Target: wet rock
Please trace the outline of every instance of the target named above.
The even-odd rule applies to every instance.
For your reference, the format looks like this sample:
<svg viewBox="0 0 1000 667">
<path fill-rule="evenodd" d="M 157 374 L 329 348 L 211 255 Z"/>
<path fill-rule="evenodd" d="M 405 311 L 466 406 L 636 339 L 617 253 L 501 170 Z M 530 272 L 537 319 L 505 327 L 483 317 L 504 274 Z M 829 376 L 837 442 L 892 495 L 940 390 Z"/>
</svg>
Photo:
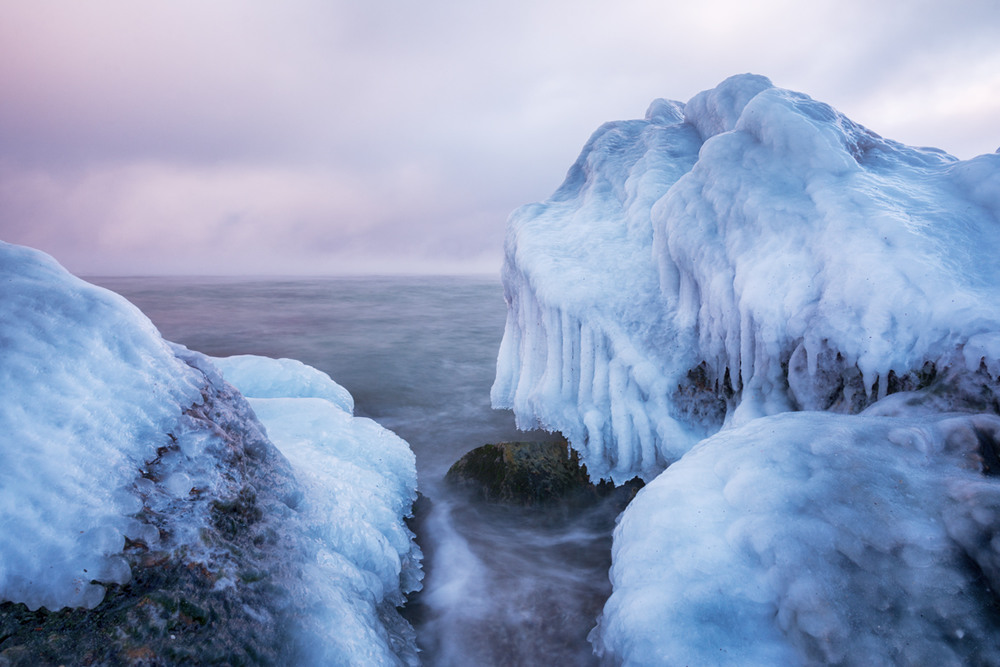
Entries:
<svg viewBox="0 0 1000 667">
<path fill-rule="evenodd" d="M 621 495 L 622 509 L 643 483 L 637 478 L 619 487 L 602 480 L 597 486 L 591 482 L 585 465 L 581 465 L 576 451 L 572 450 L 565 439 L 552 442 L 509 442 L 484 445 L 469 452 L 451 467 L 446 475 L 446 482 L 454 488 L 463 490 L 475 498 L 486 502 L 527 506 L 563 503 L 588 505 L 614 494 Z"/>
</svg>

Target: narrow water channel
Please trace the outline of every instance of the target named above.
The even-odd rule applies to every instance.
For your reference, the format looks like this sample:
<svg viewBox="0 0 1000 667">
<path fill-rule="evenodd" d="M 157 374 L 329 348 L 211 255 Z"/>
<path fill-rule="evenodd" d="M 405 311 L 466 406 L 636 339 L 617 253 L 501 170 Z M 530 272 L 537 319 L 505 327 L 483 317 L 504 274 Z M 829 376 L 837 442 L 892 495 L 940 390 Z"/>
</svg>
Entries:
<svg viewBox="0 0 1000 667">
<path fill-rule="evenodd" d="M 103 278 L 91 280 L 124 295 L 144 311 L 166 338 L 211 355 L 253 354 L 295 358 L 323 370 L 353 393 L 357 415 L 372 417 L 407 440 L 416 454 L 419 484 L 431 507 L 421 538 L 425 552 L 426 587 L 408 613 L 415 624 L 426 665 L 596 665 L 586 637 L 611 589 L 608 580 L 613 515 L 606 506 L 581 512 L 503 507 L 475 504 L 447 489 L 442 480 L 449 466 L 469 450 L 487 443 L 545 437 L 544 433 L 526 434 L 515 429 L 511 413 L 491 410 L 488 398 L 506 314 L 501 285 L 494 279 L 410 277 L 292 280 L 214 278 Z"/>
</svg>

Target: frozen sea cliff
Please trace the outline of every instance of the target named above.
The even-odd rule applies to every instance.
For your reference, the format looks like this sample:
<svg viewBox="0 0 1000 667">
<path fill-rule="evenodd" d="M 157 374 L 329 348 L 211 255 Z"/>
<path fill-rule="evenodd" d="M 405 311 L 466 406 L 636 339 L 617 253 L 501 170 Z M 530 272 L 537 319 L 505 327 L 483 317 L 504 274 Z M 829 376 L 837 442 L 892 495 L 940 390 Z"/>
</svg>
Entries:
<svg viewBox="0 0 1000 667">
<path fill-rule="evenodd" d="M 370 420 L 354 417 L 351 395 L 324 374 L 295 361 L 249 357 L 211 358 L 164 341 L 149 320 L 125 299 L 73 277 L 44 253 L 0 242 L 0 630 L 0 660 L 3 664 L 80 663 L 413 664 L 418 662 L 413 631 L 396 611 L 407 593 L 421 587 L 420 553 L 403 521 L 416 494 L 415 461 L 408 444 Z"/>
<path fill-rule="evenodd" d="M 595 477 L 651 479 L 623 515 L 615 534 L 612 596 L 592 637 L 597 652 L 624 664 L 1000 664 L 997 646 L 1000 558 L 1000 484 L 996 482 L 1000 363 L 1000 154 L 960 161 L 936 149 L 913 148 L 882 138 L 819 101 L 774 86 L 764 77 L 742 74 L 684 103 L 656 100 L 642 120 L 607 123 L 594 134 L 552 198 L 520 208 L 509 220 L 503 276 L 509 311 L 492 394 L 495 407 L 512 407 L 522 428 L 539 426 L 564 433 Z"/>
</svg>

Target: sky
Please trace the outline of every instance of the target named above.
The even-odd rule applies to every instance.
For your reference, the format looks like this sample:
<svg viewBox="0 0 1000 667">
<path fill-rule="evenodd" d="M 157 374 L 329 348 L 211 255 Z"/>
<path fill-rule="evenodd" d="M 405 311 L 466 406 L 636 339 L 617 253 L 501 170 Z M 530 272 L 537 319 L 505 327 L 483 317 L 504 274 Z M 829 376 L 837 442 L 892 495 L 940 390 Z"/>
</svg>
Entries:
<svg viewBox="0 0 1000 667">
<path fill-rule="evenodd" d="M 998 150 L 1000 136 L 1000 2 L 970 0 L 708 0 L 677 2 L 670 0 L 210 0 L 0 0 L 0 240 L 44 249 L 77 275 L 287 275 L 461 273 L 499 273 L 507 217 L 514 208 L 552 194 L 591 133 L 604 121 L 642 117 L 653 98 L 686 100 L 732 75 L 749 71 L 825 102 L 883 136 L 913 145 L 936 146 L 964 159 Z"/>
</svg>

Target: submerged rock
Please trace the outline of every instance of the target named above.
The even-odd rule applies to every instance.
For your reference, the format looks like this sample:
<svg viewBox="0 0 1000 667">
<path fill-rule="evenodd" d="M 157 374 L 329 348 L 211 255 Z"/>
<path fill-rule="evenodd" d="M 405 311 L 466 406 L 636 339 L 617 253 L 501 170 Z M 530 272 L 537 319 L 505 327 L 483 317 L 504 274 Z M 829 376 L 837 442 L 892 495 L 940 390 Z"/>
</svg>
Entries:
<svg viewBox="0 0 1000 667">
<path fill-rule="evenodd" d="M 483 445 L 469 452 L 451 467 L 446 476 L 446 481 L 456 487 L 465 489 L 474 496 L 486 501 L 527 505 L 547 502 L 586 490 L 591 485 L 585 469 L 580 466 L 576 452 L 569 450 L 566 440 L 559 442 L 510 442 Z"/>
</svg>

